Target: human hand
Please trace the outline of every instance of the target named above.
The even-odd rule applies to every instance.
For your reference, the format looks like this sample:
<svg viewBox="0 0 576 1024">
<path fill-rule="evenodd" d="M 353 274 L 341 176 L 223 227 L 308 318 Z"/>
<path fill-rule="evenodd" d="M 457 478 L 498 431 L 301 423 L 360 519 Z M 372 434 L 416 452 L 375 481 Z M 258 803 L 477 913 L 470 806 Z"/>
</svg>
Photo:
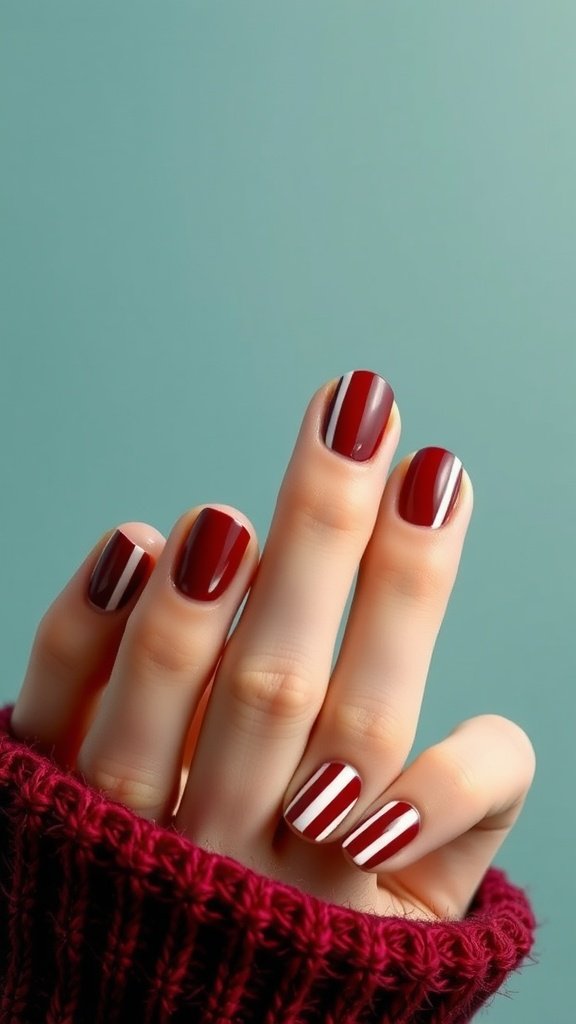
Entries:
<svg viewBox="0 0 576 1024">
<path fill-rule="evenodd" d="M 472 507 L 472 484 L 456 458 L 442 449 L 425 449 L 403 460 L 386 479 L 400 436 L 400 418 L 390 387 L 379 377 L 362 370 L 321 387 L 309 405 L 282 487 L 261 564 L 254 530 L 243 514 L 227 506 L 192 509 L 178 520 L 167 541 L 152 527 L 130 522 L 100 541 L 42 619 L 12 717 L 12 730 L 146 818 L 173 825 L 193 841 L 329 901 L 361 910 L 436 919 L 463 916 L 488 865 L 518 816 L 535 771 L 532 745 L 521 727 L 495 714 L 469 719 L 408 765 L 431 655 L 455 578 Z M 357 586 L 337 662 L 330 670 L 340 620 L 358 566 Z M 241 619 L 225 645 L 234 616 L 251 586 Z M 388 809 L 355 838 L 362 824 L 383 808 Z M 320 804 L 334 794 L 321 814 L 311 800 L 317 791 Z M 315 784 L 301 798 L 298 791 L 320 771 Z"/>
</svg>

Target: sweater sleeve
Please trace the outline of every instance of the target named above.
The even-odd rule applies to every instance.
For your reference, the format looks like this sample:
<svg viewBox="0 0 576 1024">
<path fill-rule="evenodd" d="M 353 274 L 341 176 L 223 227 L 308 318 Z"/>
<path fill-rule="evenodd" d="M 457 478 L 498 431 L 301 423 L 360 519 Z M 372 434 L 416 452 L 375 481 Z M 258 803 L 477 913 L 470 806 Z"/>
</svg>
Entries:
<svg viewBox="0 0 576 1024">
<path fill-rule="evenodd" d="M 144 820 L 89 786 L 10 734 L 11 705 L 0 710 L 0 1024 L 189 1024 L 458 1024 L 465 1024 L 531 952 L 535 922 L 527 897 L 497 869 L 487 871 L 465 920 L 434 923 L 361 913 L 313 898 L 295 888 L 259 875 L 234 860 L 202 850 L 177 832 Z"/>
</svg>

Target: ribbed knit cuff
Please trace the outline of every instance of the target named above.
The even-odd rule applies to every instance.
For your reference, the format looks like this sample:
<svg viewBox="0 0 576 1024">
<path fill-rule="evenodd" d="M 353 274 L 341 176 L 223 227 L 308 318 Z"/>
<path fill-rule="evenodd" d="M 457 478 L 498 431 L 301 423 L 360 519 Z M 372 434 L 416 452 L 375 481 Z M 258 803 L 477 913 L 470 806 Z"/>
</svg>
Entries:
<svg viewBox="0 0 576 1024">
<path fill-rule="evenodd" d="M 433 1024 L 464 1024 L 531 951 L 535 921 L 526 896 L 496 868 L 487 872 L 465 921 L 431 923 L 360 913 L 324 902 L 251 871 L 232 859 L 206 852 L 175 832 L 145 821 L 55 766 L 53 762 L 10 735 L 11 706 L 0 710 L 0 1024 L 193 1024 Z"/>
</svg>

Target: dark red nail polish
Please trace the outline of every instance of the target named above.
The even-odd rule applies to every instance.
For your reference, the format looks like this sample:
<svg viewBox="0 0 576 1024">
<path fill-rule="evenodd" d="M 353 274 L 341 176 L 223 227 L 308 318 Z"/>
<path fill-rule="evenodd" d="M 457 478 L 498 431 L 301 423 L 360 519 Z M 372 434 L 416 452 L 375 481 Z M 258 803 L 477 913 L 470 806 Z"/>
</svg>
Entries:
<svg viewBox="0 0 576 1024">
<path fill-rule="evenodd" d="M 380 376 L 370 371 L 361 370 L 348 373 L 341 378 L 327 412 L 324 427 L 324 440 L 328 448 L 356 461 L 367 461 L 375 453 L 382 438 L 390 415 L 394 400 L 394 393 L 390 385 Z"/>
<path fill-rule="evenodd" d="M 152 558 L 144 549 L 135 544 L 120 530 L 116 530 L 105 546 L 92 573 L 88 590 L 89 599 L 94 605 L 103 610 L 110 611 L 123 607 L 140 588 L 149 576 Z"/>
<path fill-rule="evenodd" d="M 399 514 L 406 520 L 414 524 L 437 528 L 445 523 L 456 501 L 460 489 L 462 477 L 462 464 L 458 458 L 446 449 L 438 447 L 427 447 L 418 451 L 411 460 L 400 491 L 399 500 Z"/>
<path fill-rule="evenodd" d="M 246 528 L 225 512 L 211 508 L 205 508 L 200 513 L 193 525 L 185 541 L 175 568 L 174 581 L 179 590 L 188 597 L 203 601 L 215 600 L 225 591 L 238 569 L 250 540 L 250 533 Z"/>
<path fill-rule="evenodd" d="M 342 845 L 358 866 L 367 871 L 373 869 L 402 849 L 419 834 L 421 823 L 420 815 L 413 805 L 405 801 L 391 801 L 372 815 L 346 837 Z"/>
<path fill-rule="evenodd" d="M 331 834 L 354 807 L 360 795 L 362 784 L 360 776 L 356 769 L 344 762 L 330 761 L 323 764 L 298 791 L 284 812 L 285 817 L 295 830 L 304 836 L 317 842 L 321 842 Z"/>
</svg>

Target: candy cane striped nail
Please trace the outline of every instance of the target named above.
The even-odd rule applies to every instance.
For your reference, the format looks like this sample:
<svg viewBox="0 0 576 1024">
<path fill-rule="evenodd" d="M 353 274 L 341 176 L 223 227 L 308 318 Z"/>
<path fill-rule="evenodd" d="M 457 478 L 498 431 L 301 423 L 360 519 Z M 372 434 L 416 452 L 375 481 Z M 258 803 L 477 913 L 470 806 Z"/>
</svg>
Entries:
<svg viewBox="0 0 576 1024">
<path fill-rule="evenodd" d="M 317 771 L 299 791 L 284 812 L 285 819 L 291 824 L 294 829 L 307 838 L 320 842 L 333 832 L 357 802 L 361 788 L 361 780 L 357 771 L 349 765 L 339 762 L 326 762 Z"/>
<path fill-rule="evenodd" d="M 124 606 L 138 590 L 148 576 L 151 557 L 145 550 L 134 543 L 120 530 L 116 530 L 104 548 L 93 571 L 89 584 L 88 595 L 91 602 L 99 608 L 106 611 L 112 611 Z"/>
<path fill-rule="evenodd" d="M 365 870 L 371 870 L 406 846 L 420 832 L 420 816 L 416 808 L 404 801 L 392 801 L 373 814 L 345 839 L 342 846 L 352 858 L 357 865 Z"/>
</svg>

